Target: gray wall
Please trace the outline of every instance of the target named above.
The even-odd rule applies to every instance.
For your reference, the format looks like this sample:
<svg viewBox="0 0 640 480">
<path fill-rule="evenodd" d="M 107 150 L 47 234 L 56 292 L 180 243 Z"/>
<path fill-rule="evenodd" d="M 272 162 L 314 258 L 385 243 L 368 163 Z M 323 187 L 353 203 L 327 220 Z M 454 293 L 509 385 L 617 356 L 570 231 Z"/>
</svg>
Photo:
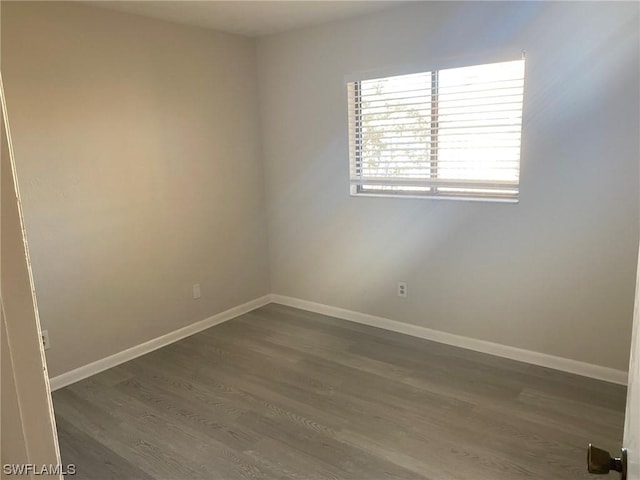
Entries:
<svg viewBox="0 0 640 480">
<path fill-rule="evenodd" d="M 54 346 L 46 352 L 50 373 L 54 376 L 202 319 L 271 291 L 467 336 L 620 369 L 627 369 L 638 229 L 638 5 L 605 3 L 419 3 L 358 19 L 253 40 L 77 4 L 2 2 L 2 63 L 41 318 Z M 345 74 L 388 67 L 429 68 L 465 58 L 480 62 L 515 57 L 524 49 L 528 52 L 520 203 L 516 205 L 430 200 L 357 198 L 349 197 Z M 409 283 L 409 298 L 401 300 L 394 293 L 398 279 Z M 191 299 L 191 284 L 202 283 L 203 298 Z"/>
<path fill-rule="evenodd" d="M 255 45 L 253 40 L 77 4 L 2 2 L 2 65 L 35 282 L 43 329 L 48 328 L 52 347 L 47 353 L 50 375 L 55 376 L 269 293 L 263 179 L 259 143 Z M 202 285 L 202 299 L 192 300 L 193 283 Z"/>
<path fill-rule="evenodd" d="M 380 316 L 444 331 L 619 369 L 627 369 L 638 237 L 639 28 L 637 3 L 419 3 L 362 18 L 264 38 L 258 41 L 258 67 L 269 226 L 271 281 L 273 292 Z M 349 196 L 346 90 L 342 76 L 355 72 L 411 65 L 430 68 L 466 57 L 481 61 L 515 58 L 526 49 L 527 65 L 520 201 L 519 205 L 418 199 L 356 198 Z M 408 281 L 410 297 L 400 300 L 394 291 L 398 280 Z"/>
</svg>

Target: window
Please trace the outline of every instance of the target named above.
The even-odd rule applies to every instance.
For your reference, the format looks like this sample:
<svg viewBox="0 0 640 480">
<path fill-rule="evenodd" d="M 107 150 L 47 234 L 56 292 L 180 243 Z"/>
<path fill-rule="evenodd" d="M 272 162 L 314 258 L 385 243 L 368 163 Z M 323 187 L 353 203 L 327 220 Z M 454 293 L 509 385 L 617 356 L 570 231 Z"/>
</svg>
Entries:
<svg viewBox="0 0 640 480">
<path fill-rule="evenodd" d="M 517 201 L 519 192 L 520 149 L 524 84 L 524 59 L 519 60 L 366 80 L 348 82 L 350 164 L 351 194 L 462 198 Z"/>
</svg>

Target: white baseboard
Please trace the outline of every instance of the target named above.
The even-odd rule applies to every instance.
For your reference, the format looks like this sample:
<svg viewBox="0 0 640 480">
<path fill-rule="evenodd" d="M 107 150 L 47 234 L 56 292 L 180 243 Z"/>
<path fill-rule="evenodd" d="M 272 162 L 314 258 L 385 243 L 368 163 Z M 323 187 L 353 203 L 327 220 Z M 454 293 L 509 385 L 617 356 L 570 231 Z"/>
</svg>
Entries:
<svg viewBox="0 0 640 480">
<path fill-rule="evenodd" d="M 277 294 L 270 294 L 255 299 L 200 321 L 81 367 L 51 378 L 50 385 L 52 391 L 56 390 L 153 351 L 206 329 L 237 317 L 272 302 L 359 323 L 450 345 L 571 373 L 622 385 L 627 385 L 627 372 L 575 360 L 509 346 L 449 333 L 350 310 Z"/>
<path fill-rule="evenodd" d="M 627 385 L 628 373 L 624 371 L 533 351 L 431 329 L 345 309 L 282 295 L 272 294 L 270 298 L 272 302 L 350 321 L 446 344 L 536 365 L 622 385 Z"/>
<path fill-rule="evenodd" d="M 59 389 L 118 365 L 165 346 L 204 330 L 249 312 L 271 302 L 270 295 L 265 295 L 217 314 L 195 323 L 166 334 L 125 350 L 70 371 L 54 377 L 50 379 L 50 386 L 52 391 Z"/>
</svg>

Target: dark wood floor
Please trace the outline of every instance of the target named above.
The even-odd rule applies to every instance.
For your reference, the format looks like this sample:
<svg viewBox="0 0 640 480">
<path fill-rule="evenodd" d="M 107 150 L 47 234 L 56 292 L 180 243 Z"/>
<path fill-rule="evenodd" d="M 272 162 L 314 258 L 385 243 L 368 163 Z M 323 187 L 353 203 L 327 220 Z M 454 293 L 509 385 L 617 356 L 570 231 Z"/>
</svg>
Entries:
<svg viewBox="0 0 640 480">
<path fill-rule="evenodd" d="M 53 393 L 63 461 L 76 464 L 79 479 L 326 479 L 434 479 L 511 480 L 524 478 L 573 480 L 591 478 L 585 471 L 586 446 L 589 442 L 618 453 L 623 431 L 625 392 L 624 387 L 422 340 L 295 309 L 272 304 Z"/>
</svg>

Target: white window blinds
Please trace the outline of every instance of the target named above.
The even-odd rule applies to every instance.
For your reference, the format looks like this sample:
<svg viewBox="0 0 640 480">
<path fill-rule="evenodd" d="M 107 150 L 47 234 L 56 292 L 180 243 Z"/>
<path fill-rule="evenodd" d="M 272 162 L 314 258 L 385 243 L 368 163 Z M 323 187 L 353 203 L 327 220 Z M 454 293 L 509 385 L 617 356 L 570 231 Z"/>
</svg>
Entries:
<svg viewBox="0 0 640 480">
<path fill-rule="evenodd" d="M 352 82 L 348 82 L 350 165 L 352 194 L 370 194 L 472 198 L 517 201 L 519 190 L 520 151 L 524 82 L 524 59 L 514 61 L 442 70 Z"/>
</svg>

